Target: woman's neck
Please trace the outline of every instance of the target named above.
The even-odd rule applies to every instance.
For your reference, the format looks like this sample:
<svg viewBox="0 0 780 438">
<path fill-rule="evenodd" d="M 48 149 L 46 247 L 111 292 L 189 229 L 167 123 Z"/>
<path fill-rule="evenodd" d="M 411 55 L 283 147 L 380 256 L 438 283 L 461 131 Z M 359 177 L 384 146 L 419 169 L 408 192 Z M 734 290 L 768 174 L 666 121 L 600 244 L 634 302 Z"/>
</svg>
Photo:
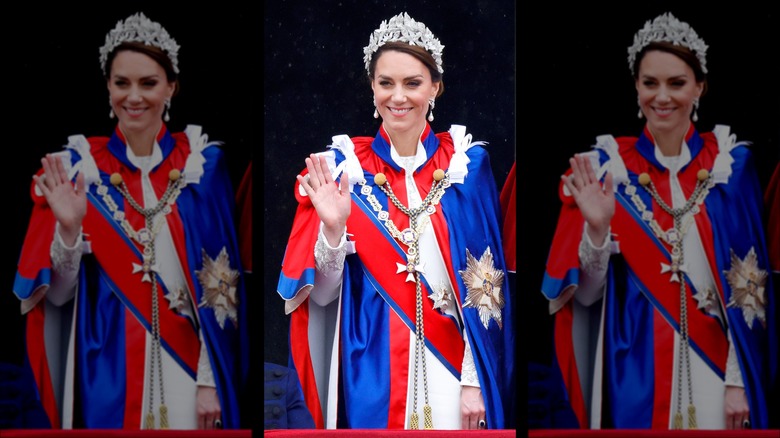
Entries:
<svg viewBox="0 0 780 438">
<path fill-rule="evenodd" d="M 157 136 L 162 126 L 162 122 L 156 129 L 148 129 L 141 131 L 129 131 L 122 129 L 120 124 L 120 129 L 124 135 L 127 146 L 131 149 L 134 155 L 138 157 L 150 156 L 153 151 L 153 147 Z"/>
<path fill-rule="evenodd" d="M 682 129 L 676 129 L 668 131 L 662 131 L 656 132 L 651 128 L 649 128 L 654 140 L 656 146 L 660 151 L 663 156 L 679 156 L 682 148 L 682 144 L 689 129 L 690 123 Z"/>
<path fill-rule="evenodd" d="M 396 132 L 390 132 L 389 130 L 385 129 L 396 151 L 401 157 L 412 156 L 416 155 L 419 142 L 423 127 L 419 130 L 412 129 L 402 133 Z"/>
</svg>

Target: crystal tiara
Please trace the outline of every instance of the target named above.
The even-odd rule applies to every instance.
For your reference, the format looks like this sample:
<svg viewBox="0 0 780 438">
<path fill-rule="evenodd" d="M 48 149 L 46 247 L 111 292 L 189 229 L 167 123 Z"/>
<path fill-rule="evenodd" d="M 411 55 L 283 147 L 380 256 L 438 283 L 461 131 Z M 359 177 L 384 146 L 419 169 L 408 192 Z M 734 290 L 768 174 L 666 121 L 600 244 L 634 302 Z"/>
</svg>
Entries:
<svg viewBox="0 0 780 438">
<path fill-rule="evenodd" d="M 369 71 L 369 67 L 374 53 L 383 45 L 388 42 L 403 42 L 422 47 L 430 53 L 435 61 L 439 72 L 443 74 L 442 59 L 442 52 L 444 47 L 428 28 L 422 22 L 418 22 L 413 19 L 405 12 L 392 17 L 389 21 L 382 21 L 379 28 L 371 33 L 369 44 L 363 49 L 365 66 L 366 70 Z"/>
<path fill-rule="evenodd" d="M 179 74 L 178 63 L 178 51 L 180 47 L 176 42 L 160 24 L 149 19 L 142 13 L 136 13 L 123 21 L 119 20 L 114 29 L 109 32 L 106 36 L 105 43 L 100 49 L 100 61 L 103 72 L 107 74 L 106 67 L 106 63 L 109 55 L 116 47 L 125 42 L 139 42 L 147 45 L 156 47 L 164 51 L 171 61 L 175 73 Z"/>
<path fill-rule="evenodd" d="M 630 70 L 635 74 L 634 65 L 637 56 L 645 46 L 653 42 L 668 42 L 679 46 L 686 47 L 694 53 L 700 62 L 703 72 L 707 74 L 706 61 L 706 51 L 708 47 L 688 23 L 680 21 L 670 13 L 664 13 L 653 20 L 652 22 L 648 20 L 645 24 L 643 28 L 638 31 L 634 37 L 634 42 L 628 49 L 628 61 Z"/>
</svg>

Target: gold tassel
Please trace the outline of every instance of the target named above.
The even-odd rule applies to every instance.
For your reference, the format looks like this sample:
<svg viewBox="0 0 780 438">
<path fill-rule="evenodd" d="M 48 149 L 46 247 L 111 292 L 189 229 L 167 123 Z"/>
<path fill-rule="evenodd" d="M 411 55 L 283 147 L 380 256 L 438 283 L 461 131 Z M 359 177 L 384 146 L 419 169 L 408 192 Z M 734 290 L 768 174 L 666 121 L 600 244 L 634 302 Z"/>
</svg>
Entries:
<svg viewBox="0 0 780 438">
<path fill-rule="evenodd" d="M 160 429 L 169 429 L 167 405 L 161 405 L 159 409 L 160 409 Z"/>
<path fill-rule="evenodd" d="M 688 429 L 697 429 L 697 425 L 696 414 L 695 406 L 691 403 L 688 407 Z"/>
<path fill-rule="evenodd" d="M 433 428 L 432 415 L 432 410 L 430 406 L 426 404 L 423 409 L 424 411 L 424 429 L 428 430 L 432 430 Z"/>
<path fill-rule="evenodd" d="M 154 429 L 155 421 L 154 416 L 152 412 L 148 412 L 146 416 L 144 428 L 149 430 Z"/>
<path fill-rule="evenodd" d="M 418 412 L 413 412 L 411 416 L 410 423 L 410 429 L 414 430 L 418 430 L 419 428 L 419 417 L 417 413 Z"/>
<path fill-rule="evenodd" d="M 678 411 L 678 412 L 675 413 L 673 421 L 673 427 L 671 428 L 679 430 L 683 428 L 683 420 L 682 413 Z"/>
</svg>

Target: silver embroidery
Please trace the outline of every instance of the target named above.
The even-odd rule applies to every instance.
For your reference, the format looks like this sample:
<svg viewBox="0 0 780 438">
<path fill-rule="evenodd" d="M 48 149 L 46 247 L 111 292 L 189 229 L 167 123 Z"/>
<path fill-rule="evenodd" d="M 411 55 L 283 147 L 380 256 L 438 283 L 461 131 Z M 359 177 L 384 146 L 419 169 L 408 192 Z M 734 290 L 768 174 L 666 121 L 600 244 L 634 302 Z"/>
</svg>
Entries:
<svg viewBox="0 0 780 438">
<path fill-rule="evenodd" d="M 202 386 L 216 387 L 216 385 L 207 350 L 205 343 L 201 340 L 201 345 L 197 373 L 197 385 Z"/>
<path fill-rule="evenodd" d="M 724 383 L 729 386 L 745 387 L 744 385 L 734 345 L 732 339 L 730 332 L 728 336 L 729 346 Z"/>
<path fill-rule="evenodd" d="M 50 249 L 50 255 L 53 269 L 62 277 L 75 277 L 75 273 L 79 270 L 80 262 L 83 251 L 82 239 L 83 241 L 82 233 L 80 232 L 73 247 L 66 246 L 61 237 L 57 226 Z"/>
<path fill-rule="evenodd" d="M 337 247 L 332 247 L 328 244 L 322 231 L 319 231 L 318 238 L 314 248 L 315 262 L 315 266 L 318 272 L 326 276 L 336 272 L 340 272 L 343 268 L 345 257 L 347 253 L 346 235 L 343 235 Z"/>
<path fill-rule="evenodd" d="M 611 239 L 609 233 L 601 247 L 595 247 L 586 231 L 584 231 L 583 236 L 580 242 L 578 253 L 580 262 L 581 269 L 588 275 L 595 278 L 603 276 L 607 270 L 611 251 L 610 244 Z"/>
<path fill-rule="evenodd" d="M 461 376 L 461 385 L 480 387 L 479 381 L 473 357 L 469 342 L 467 341 L 465 345 L 464 357 L 463 358 Z"/>
</svg>

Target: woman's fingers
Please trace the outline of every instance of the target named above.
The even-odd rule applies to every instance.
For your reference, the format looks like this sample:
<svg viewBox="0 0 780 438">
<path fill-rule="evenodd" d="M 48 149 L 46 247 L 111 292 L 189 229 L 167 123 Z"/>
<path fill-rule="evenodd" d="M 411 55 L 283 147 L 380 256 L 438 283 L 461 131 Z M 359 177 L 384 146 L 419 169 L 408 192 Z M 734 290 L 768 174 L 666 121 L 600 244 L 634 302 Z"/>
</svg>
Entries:
<svg viewBox="0 0 780 438">
<path fill-rule="evenodd" d="M 318 167 L 314 161 L 317 157 L 313 153 L 310 157 L 305 160 L 306 165 L 308 172 L 308 185 L 315 191 L 319 188 L 320 184 L 319 171 Z"/>
<path fill-rule="evenodd" d="M 327 160 L 323 158 L 318 157 L 320 166 L 320 173 L 322 178 L 323 184 L 329 184 L 334 182 L 327 164 Z"/>
</svg>

